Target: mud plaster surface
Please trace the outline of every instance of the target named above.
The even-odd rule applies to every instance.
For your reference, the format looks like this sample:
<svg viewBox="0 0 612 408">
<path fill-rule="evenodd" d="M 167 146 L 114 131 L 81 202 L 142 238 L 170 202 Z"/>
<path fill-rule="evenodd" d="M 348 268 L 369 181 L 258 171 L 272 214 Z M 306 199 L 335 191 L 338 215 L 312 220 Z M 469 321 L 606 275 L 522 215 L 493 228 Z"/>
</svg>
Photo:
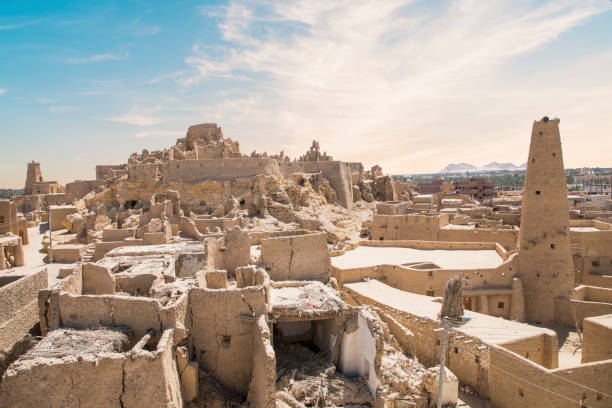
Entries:
<svg viewBox="0 0 612 408">
<path fill-rule="evenodd" d="M 390 265 L 400 265 L 413 262 L 431 262 L 443 269 L 481 269 L 496 268 L 502 264 L 503 260 L 495 250 L 429 250 L 410 248 L 388 247 L 376 247 L 360 246 L 354 250 L 348 251 L 343 255 L 331 258 L 332 265 L 341 269 L 345 269 L 374 266 L 383 264 Z"/>
</svg>

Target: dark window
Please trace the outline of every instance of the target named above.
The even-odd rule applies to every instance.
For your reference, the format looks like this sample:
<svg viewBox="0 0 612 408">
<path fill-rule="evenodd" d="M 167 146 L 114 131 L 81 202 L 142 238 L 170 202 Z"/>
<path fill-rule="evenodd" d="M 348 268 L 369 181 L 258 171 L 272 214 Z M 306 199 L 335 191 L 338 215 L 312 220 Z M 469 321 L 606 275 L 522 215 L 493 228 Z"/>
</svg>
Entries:
<svg viewBox="0 0 612 408">
<path fill-rule="evenodd" d="M 555 249 L 555 244 L 550 243 L 552 244 L 550 244 L 551 249 Z"/>
<path fill-rule="evenodd" d="M 599 261 L 597 260 L 593 260 L 592 262 L 592 266 L 595 267 L 599 267 L 600 265 Z"/>
<path fill-rule="evenodd" d="M 455 354 L 458 354 L 458 349 L 456 346 L 454 349 Z"/>
<path fill-rule="evenodd" d="M 504 302 L 498 302 L 498 307 L 499 309 L 503 309 L 504 307 Z"/>
<path fill-rule="evenodd" d="M 536 191 L 536 195 L 540 195 L 542 193 L 539 191 L 540 190 Z"/>
<path fill-rule="evenodd" d="M 222 345 L 225 347 L 229 347 L 231 343 L 231 336 L 228 335 L 224 335 L 222 338 Z"/>
</svg>

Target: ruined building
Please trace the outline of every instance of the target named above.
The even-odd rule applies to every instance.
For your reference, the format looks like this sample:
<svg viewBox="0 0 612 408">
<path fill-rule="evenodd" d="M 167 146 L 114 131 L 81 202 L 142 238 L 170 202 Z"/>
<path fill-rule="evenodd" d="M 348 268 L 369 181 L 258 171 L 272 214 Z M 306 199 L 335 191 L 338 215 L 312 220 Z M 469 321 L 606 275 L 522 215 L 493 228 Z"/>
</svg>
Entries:
<svg viewBox="0 0 612 408">
<path fill-rule="evenodd" d="M 382 166 L 332 160 L 316 142 L 297 161 L 280 154 L 241 153 L 239 143 L 225 136 L 217 124 L 194 125 L 169 148 L 130 154 L 125 163 L 95 166 L 95 179 L 74 181 L 53 193 L 38 187 L 42 179 L 38 163 L 28 164 L 26 195 L 0 202 L 0 215 L 5 221 L 0 237 L 0 407 L 240 407 L 277 408 L 330 407 L 418 408 L 435 407 L 439 396 L 444 406 L 483 407 L 611 407 L 612 403 L 612 230 L 611 210 L 566 194 L 558 121 L 545 118 L 534 123 L 524 193 L 481 200 L 476 193 L 439 189 L 424 195 L 416 184 L 401 182 L 383 173 Z M 439 394 L 441 355 L 445 360 L 443 391 Z M 454 317 L 444 331 L 440 315 Z M 444 300 L 445 291 L 455 295 Z"/>
</svg>

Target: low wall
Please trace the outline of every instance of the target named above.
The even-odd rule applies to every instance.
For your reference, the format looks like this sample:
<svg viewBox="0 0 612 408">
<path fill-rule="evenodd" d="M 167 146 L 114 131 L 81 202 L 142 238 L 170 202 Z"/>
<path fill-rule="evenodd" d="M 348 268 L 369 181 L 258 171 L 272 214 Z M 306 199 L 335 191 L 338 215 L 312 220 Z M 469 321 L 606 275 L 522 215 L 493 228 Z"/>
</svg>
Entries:
<svg viewBox="0 0 612 408">
<path fill-rule="evenodd" d="M 440 241 L 462 242 L 493 242 L 498 243 L 503 246 L 506 250 L 516 250 L 517 246 L 518 230 L 502 229 L 498 229 L 476 228 L 467 230 L 461 229 L 448 229 L 442 228 L 439 232 L 439 237 Z"/>
<path fill-rule="evenodd" d="M 612 359 L 612 315 L 605 315 L 603 316 L 585 318 L 583 322 L 582 347 L 582 363 L 586 363 L 591 362 Z"/>
<path fill-rule="evenodd" d="M 555 311 L 555 322 L 569 326 L 582 328 L 584 318 L 612 314 L 612 303 L 598 302 L 582 300 L 558 298 L 554 299 Z"/>
<path fill-rule="evenodd" d="M 123 229 L 102 229 L 102 238 L 104 242 L 122 241 L 126 238 L 135 238 L 136 228 L 127 228 Z"/>
<path fill-rule="evenodd" d="M 596 408 L 608 407 L 612 405 L 612 398 L 603 394 L 612 394 L 612 384 L 609 380 L 612 376 L 612 360 L 595 363 L 584 364 L 570 369 L 562 369 L 548 370 L 524 358 L 517 354 L 497 346 L 491 346 L 490 350 L 488 374 L 489 388 L 489 396 L 494 404 L 499 408 L 530 407 L 572 408 L 581 406 L 579 402 L 583 400 L 585 406 Z"/>
</svg>

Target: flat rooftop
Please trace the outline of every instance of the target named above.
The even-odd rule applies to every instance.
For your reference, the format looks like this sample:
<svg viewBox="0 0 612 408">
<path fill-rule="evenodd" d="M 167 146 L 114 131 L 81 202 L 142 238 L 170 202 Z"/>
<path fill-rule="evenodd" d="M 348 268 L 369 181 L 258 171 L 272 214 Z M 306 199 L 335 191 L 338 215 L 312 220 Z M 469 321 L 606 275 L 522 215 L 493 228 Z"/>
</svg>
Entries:
<svg viewBox="0 0 612 408">
<path fill-rule="evenodd" d="M 421 249 L 402 247 L 382 247 L 360 246 L 355 249 L 347 252 L 342 255 L 331 258 L 331 265 L 340 269 L 348 269 L 381 265 L 402 265 L 407 263 L 428 262 L 434 263 L 443 269 L 467 269 L 465 270 L 496 268 L 502 264 L 503 260 L 496 250 L 481 250 Z"/>
<path fill-rule="evenodd" d="M 441 303 L 436 302 L 430 297 L 411 293 L 396 289 L 377 280 L 372 279 L 362 282 L 344 284 L 344 286 L 364 297 L 394 309 L 437 321 L 441 307 Z M 486 343 L 499 345 L 518 340 L 543 334 L 551 336 L 557 335 L 553 330 L 537 327 L 500 318 L 465 310 L 464 315 L 472 319 L 456 329 L 468 335 L 476 337 Z"/>
<path fill-rule="evenodd" d="M 570 227 L 570 231 L 583 232 L 596 232 L 601 231 L 600 229 L 593 227 Z"/>
</svg>

